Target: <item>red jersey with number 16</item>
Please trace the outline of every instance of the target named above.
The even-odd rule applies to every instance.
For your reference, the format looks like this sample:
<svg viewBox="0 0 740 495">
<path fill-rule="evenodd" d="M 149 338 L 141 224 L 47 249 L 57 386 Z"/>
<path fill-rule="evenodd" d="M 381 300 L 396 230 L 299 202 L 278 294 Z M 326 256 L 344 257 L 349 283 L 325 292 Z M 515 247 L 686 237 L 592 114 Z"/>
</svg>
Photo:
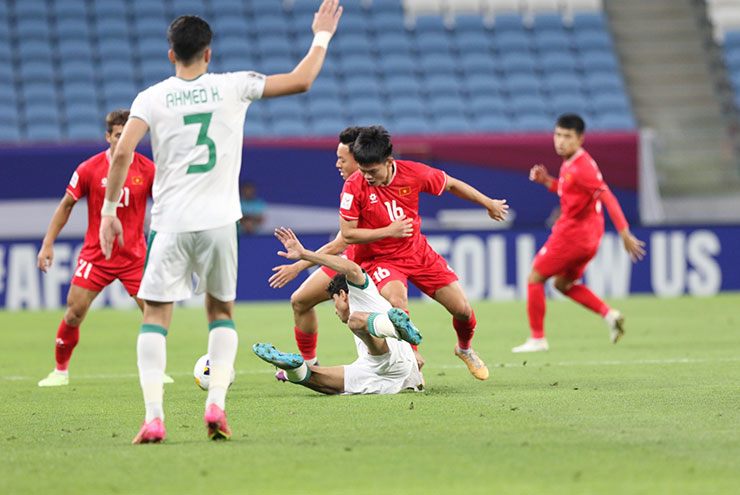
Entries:
<svg viewBox="0 0 740 495">
<path fill-rule="evenodd" d="M 144 223 L 147 204 L 147 200 L 151 195 L 155 169 L 153 162 L 139 153 L 135 153 L 120 196 L 117 214 L 122 224 L 124 235 L 124 247 L 119 247 L 117 242 L 114 243 L 111 259 L 106 261 L 99 244 L 100 213 L 105 197 L 107 177 L 109 168 L 109 160 L 106 152 L 101 152 L 80 164 L 72 176 L 66 190 L 76 201 L 87 195 L 88 226 L 80 258 L 101 267 L 121 268 L 144 260 L 146 253 L 146 244 L 144 234 Z"/>
<path fill-rule="evenodd" d="M 375 186 L 369 185 L 360 172 L 356 172 L 346 180 L 341 195 L 340 216 L 347 221 L 358 221 L 357 228 L 376 229 L 385 227 L 403 216 L 413 220 L 413 236 L 404 238 L 387 238 L 365 244 L 357 244 L 355 248 L 354 261 L 360 263 L 374 258 L 395 259 L 409 257 L 418 252 L 426 242 L 426 238 L 421 233 L 421 218 L 418 212 L 419 204 L 419 193 L 423 192 L 439 196 L 444 192 L 447 180 L 445 172 L 417 162 L 400 160 L 396 160 L 389 185 Z"/>
</svg>

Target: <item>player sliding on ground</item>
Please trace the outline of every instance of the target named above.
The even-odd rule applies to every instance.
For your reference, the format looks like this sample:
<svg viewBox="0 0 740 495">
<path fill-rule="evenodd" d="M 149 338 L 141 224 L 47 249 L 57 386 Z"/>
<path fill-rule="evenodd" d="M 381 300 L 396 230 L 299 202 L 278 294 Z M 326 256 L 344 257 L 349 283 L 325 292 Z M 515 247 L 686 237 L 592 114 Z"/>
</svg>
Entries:
<svg viewBox="0 0 740 495">
<path fill-rule="evenodd" d="M 175 67 L 175 75 L 139 93 L 131 108 L 131 119 L 127 122 L 112 161 L 107 181 L 108 189 L 103 207 L 100 234 L 102 251 L 109 258 L 116 238 L 121 240 L 122 226 L 116 215 L 119 195 L 135 146 L 150 132 L 156 170 L 153 191 L 154 200 L 147 262 L 138 296 L 145 300 L 144 315 L 137 346 L 139 375 L 146 411 L 145 421 L 132 443 L 157 443 L 165 438 L 162 379 L 166 360 L 166 337 L 171 321 L 174 303 L 192 296 L 192 275 L 197 274 L 199 282 L 195 292 L 204 293 L 209 333 L 210 382 L 204 416 L 208 437 L 215 440 L 231 438 L 225 410 L 225 403 L 238 345 L 233 313 L 237 282 L 237 222 L 241 217 L 238 184 L 242 155 L 244 121 L 247 109 L 254 100 L 304 92 L 309 89 L 320 72 L 328 46 L 342 13 L 338 0 L 324 0 L 313 20 L 314 40 L 306 56 L 290 73 L 267 76 L 253 72 L 208 73 L 211 51 L 212 32 L 207 22 L 197 16 L 180 16 L 168 28 L 169 58 Z"/>
<path fill-rule="evenodd" d="M 308 365 L 300 354 L 282 353 L 269 344 L 259 343 L 253 346 L 253 350 L 258 357 L 284 370 L 287 380 L 325 394 L 394 394 L 406 389 L 419 390 L 423 389 L 423 378 L 419 370 L 415 356 L 410 344 L 420 344 L 421 336 L 404 311 L 392 307 L 389 302 L 380 295 L 374 283 L 361 267 L 348 259 L 333 255 L 322 254 L 305 249 L 290 229 L 281 228 L 275 231 L 275 235 L 283 244 L 286 250 L 277 254 L 291 260 L 304 260 L 330 268 L 337 273 L 327 289 L 334 301 L 336 313 L 342 322 L 347 324 L 354 335 L 359 359 L 349 365 L 328 367 Z"/>
<path fill-rule="evenodd" d="M 550 191 L 560 196 L 561 215 L 553 227 L 551 235 L 535 257 L 528 281 L 527 307 L 531 336 L 525 343 L 512 349 L 514 353 L 545 351 L 549 348 L 544 332 L 545 298 L 544 282 L 554 276 L 554 286 L 565 295 L 601 316 L 609 326 L 611 343 L 616 343 L 624 334 L 624 318 L 620 312 L 611 308 L 580 281 L 589 262 L 596 254 L 604 232 L 604 217 L 602 213 L 602 204 L 606 207 L 627 251 L 634 262 L 645 256 L 644 243 L 632 235 L 619 203 L 605 182 L 596 163 L 583 148 L 585 124 L 580 116 L 573 114 L 563 114 L 557 121 L 554 133 L 554 145 L 556 153 L 563 158 L 558 180 L 549 175 L 543 165 L 535 165 L 530 172 L 530 180 L 543 185 Z"/>
</svg>

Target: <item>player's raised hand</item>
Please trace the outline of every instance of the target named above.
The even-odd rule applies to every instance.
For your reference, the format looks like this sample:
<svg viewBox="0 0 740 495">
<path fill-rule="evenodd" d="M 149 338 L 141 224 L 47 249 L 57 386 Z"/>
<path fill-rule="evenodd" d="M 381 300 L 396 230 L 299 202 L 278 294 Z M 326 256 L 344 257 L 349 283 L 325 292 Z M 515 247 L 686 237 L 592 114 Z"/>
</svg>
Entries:
<svg viewBox="0 0 740 495">
<path fill-rule="evenodd" d="M 275 230 L 274 235 L 279 239 L 287 251 L 278 251 L 278 255 L 288 259 L 295 260 L 301 259 L 304 248 L 292 230 L 288 228 L 281 227 Z"/>
<path fill-rule="evenodd" d="M 54 253 L 53 250 L 53 246 L 42 245 L 37 257 L 37 265 L 40 270 L 45 273 L 47 272 L 48 268 L 50 268 L 53 262 Z"/>
<path fill-rule="evenodd" d="M 507 200 L 500 200 L 492 199 L 487 208 L 488 213 L 490 218 L 497 221 L 501 221 L 505 220 L 508 213 L 509 205 L 507 204 Z"/>
<path fill-rule="evenodd" d="M 339 0 L 324 0 L 315 14 L 312 26 L 313 33 L 315 34 L 321 31 L 325 31 L 334 34 L 337 28 L 339 20 L 344 9 L 339 4 Z"/>
<path fill-rule="evenodd" d="M 413 219 L 405 217 L 405 215 L 403 215 L 387 227 L 388 231 L 388 237 L 397 238 L 402 238 L 411 237 L 413 234 Z"/>
<path fill-rule="evenodd" d="M 299 268 L 295 263 L 292 264 L 275 266 L 271 271 L 276 272 L 269 278 L 268 283 L 271 288 L 281 288 L 297 277 L 301 270 Z"/>
<path fill-rule="evenodd" d="M 629 254 L 632 261 L 633 262 L 639 261 L 643 259 L 646 253 L 645 246 L 645 242 L 637 239 L 627 228 L 620 233 L 625 249 Z"/>
<path fill-rule="evenodd" d="M 120 219 L 114 216 L 102 215 L 99 233 L 99 238 L 101 249 L 107 261 L 111 258 L 114 243 L 117 239 L 120 247 L 124 247 L 123 230 Z"/>
<path fill-rule="evenodd" d="M 546 168 L 541 164 L 535 164 L 531 169 L 529 175 L 529 180 L 539 184 L 545 185 L 550 177 L 548 173 Z"/>
</svg>

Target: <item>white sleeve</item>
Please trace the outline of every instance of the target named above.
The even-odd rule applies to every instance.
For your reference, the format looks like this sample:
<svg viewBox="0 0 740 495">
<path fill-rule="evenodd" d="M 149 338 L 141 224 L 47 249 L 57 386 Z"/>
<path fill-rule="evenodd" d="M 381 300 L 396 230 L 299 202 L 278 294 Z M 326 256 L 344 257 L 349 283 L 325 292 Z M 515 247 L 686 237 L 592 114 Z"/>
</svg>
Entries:
<svg viewBox="0 0 740 495">
<path fill-rule="evenodd" d="M 266 80 L 266 76 L 263 74 L 251 71 L 242 71 L 238 72 L 234 72 L 229 74 L 231 81 L 236 85 L 238 97 L 243 101 L 252 101 L 261 99 L 264 91 Z"/>
<path fill-rule="evenodd" d="M 142 91 L 137 95 L 132 104 L 130 110 L 130 117 L 138 118 L 142 120 L 151 128 L 151 123 L 149 111 L 150 107 L 147 103 L 147 99 L 148 100 L 146 91 Z"/>
</svg>

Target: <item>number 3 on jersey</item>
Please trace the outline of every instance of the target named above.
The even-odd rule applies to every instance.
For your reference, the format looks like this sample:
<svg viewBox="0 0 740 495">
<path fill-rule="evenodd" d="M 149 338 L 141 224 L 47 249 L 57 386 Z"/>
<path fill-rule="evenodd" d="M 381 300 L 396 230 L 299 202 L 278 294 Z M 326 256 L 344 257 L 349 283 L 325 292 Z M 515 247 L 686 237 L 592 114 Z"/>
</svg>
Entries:
<svg viewBox="0 0 740 495">
<path fill-rule="evenodd" d="M 187 170 L 187 174 L 205 173 L 213 169 L 216 164 L 216 147 L 215 142 L 207 135 L 213 113 L 203 113 L 199 114 L 194 114 L 183 116 L 184 125 L 200 124 L 200 127 L 196 142 L 197 147 L 204 145 L 208 147 L 208 162 L 200 164 L 190 164 Z"/>
</svg>

